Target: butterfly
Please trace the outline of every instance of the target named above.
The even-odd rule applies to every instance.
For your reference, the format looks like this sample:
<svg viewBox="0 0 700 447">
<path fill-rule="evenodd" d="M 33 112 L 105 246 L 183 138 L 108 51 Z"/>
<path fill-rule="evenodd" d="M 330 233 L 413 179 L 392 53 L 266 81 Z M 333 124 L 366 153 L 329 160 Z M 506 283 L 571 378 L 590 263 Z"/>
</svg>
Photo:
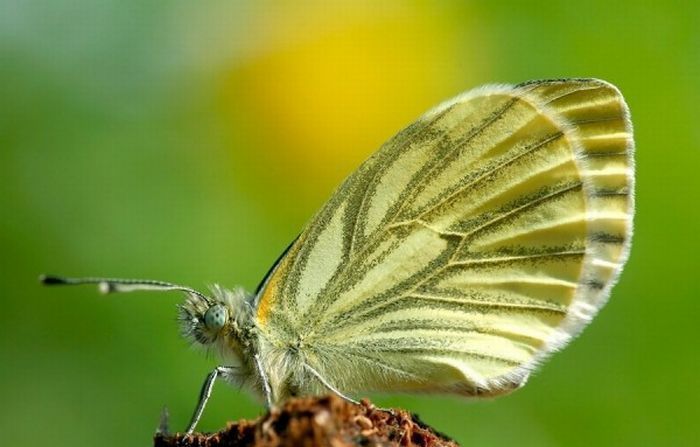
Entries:
<svg viewBox="0 0 700 447">
<path fill-rule="evenodd" d="M 443 393 L 475 397 L 503 395 L 521 387 L 538 364 L 577 335 L 605 303 L 629 253 L 634 207 L 634 145 L 629 110 L 617 87 L 597 79 L 534 80 L 516 85 L 487 85 L 465 93 L 434 108 L 392 138 L 349 176 L 274 264 L 254 293 L 214 287 L 210 296 L 190 288 L 161 281 L 42 276 L 44 284 L 98 284 L 104 292 L 151 290 L 184 292 L 186 298 L 178 311 L 183 334 L 194 343 L 216 351 L 223 362 L 208 375 L 187 432 L 193 433 L 217 378 L 255 390 L 271 407 L 293 396 L 332 392 L 352 402 L 354 394 L 373 391 L 392 392 Z"/>
</svg>

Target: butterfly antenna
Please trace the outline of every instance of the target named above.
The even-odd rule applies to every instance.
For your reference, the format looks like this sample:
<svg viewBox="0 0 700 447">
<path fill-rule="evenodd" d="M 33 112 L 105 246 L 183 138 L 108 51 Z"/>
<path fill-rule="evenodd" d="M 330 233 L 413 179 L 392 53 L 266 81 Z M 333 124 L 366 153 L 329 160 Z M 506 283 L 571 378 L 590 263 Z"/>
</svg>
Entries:
<svg viewBox="0 0 700 447">
<path fill-rule="evenodd" d="M 59 285 L 73 285 L 96 284 L 100 292 L 105 294 L 110 293 L 140 291 L 180 291 L 192 294 L 202 298 L 207 302 L 211 302 L 212 300 L 200 292 L 188 287 L 157 280 L 123 279 L 94 277 L 76 278 L 64 277 L 52 275 L 41 275 L 38 280 L 44 285 L 52 286 Z"/>
</svg>

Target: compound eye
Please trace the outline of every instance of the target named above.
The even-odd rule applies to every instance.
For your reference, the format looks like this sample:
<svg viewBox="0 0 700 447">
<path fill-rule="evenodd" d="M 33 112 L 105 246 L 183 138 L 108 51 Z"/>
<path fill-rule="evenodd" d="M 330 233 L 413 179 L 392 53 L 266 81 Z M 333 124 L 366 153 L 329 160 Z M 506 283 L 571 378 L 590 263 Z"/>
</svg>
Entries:
<svg viewBox="0 0 700 447">
<path fill-rule="evenodd" d="M 211 307 L 205 312 L 204 319 L 205 325 L 209 330 L 216 331 L 220 330 L 224 326 L 228 319 L 228 311 L 223 305 L 217 304 Z"/>
</svg>

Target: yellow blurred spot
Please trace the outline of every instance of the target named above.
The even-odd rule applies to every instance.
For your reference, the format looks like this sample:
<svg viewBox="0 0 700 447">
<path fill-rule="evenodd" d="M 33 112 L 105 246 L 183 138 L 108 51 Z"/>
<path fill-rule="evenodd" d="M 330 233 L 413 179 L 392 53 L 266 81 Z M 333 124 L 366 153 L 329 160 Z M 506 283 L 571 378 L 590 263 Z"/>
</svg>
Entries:
<svg viewBox="0 0 700 447">
<path fill-rule="evenodd" d="M 272 15 L 259 14 L 259 22 L 251 24 L 251 48 L 248 59 L 225 75 L 222 96 L 224 109 L 231 113 L 231 128 L 245 133 L 253 147 L 247 149 L 253 152 L 241 158 L 260 180 L 283 187 L 294 186 L 296 195 L 315 201 L 323 199 L 342 179 L 386 140 L 433 105 L 473 85 L 471 81 L 483 71 L 483 61 L 476 62 L 468 43 L 480 44 L 479 36 L 471 35 L 463 16 L 457 17 L 448 10 L 405 5 L 381 9 L 340 3 L 336 5 L 309 9 L 301 7 Z"/>
</svg>

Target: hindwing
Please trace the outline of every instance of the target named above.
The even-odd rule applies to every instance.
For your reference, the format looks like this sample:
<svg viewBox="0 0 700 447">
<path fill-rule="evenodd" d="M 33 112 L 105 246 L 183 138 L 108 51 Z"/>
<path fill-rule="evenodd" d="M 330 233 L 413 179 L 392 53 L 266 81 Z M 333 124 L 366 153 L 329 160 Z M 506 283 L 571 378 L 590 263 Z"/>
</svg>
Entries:
<svg viewBox="0 0 700 447">
<path fill-rule="evenodd" d="M 627 256 L 633 218 L 633 141 L 628 109 L 619 91 L 609 83 L 593 79 L 531 81 L 517 86 L 487 86 L 465 93 L 433 109 L 391 139 L 346 179 L 271 272 L 256 298 L 258 328 L 277 345 L 303 341 L 302 359 L 342 391 L 443 391 L 470 395 L 502 393 L 523 383 L 535 363 L 576 335 L 604 304 Z"/>
</svg>

